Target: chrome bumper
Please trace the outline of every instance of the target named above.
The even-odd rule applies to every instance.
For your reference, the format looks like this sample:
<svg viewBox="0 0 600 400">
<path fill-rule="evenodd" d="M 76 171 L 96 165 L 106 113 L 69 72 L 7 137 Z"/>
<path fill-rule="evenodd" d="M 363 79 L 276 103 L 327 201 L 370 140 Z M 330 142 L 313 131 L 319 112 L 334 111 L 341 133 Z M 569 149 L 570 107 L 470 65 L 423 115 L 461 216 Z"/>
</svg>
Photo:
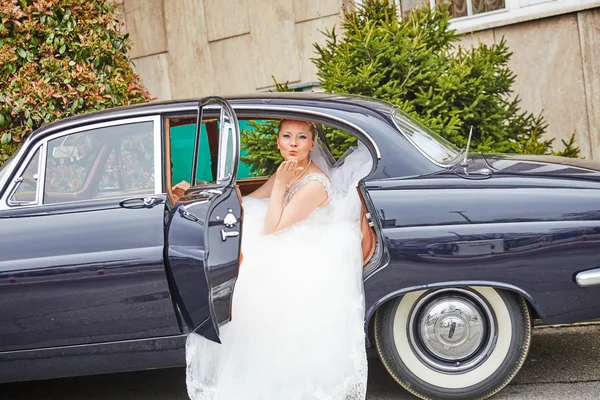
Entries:
<svg viewBox="0 0 600 400">
<path fill-rule="evenodd" d="M 600 267 L 595 269 L 589 270 L 581 272 L 576 275 L 576 283 L 581 287 L 588 287 L 600 285 Z"/>
</svg>

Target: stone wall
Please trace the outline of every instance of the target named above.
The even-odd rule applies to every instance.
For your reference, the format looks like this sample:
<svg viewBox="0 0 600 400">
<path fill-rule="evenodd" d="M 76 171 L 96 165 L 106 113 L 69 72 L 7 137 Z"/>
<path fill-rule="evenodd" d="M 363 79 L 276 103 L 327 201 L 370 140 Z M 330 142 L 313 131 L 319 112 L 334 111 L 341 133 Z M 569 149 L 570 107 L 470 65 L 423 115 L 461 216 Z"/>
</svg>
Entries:
<svg viewBox="0 0 600 400">
<path fill-rule="evenodd" d="M 330 29 L 340 21 L 342 7 L 350 6 L 350 0 L 121 0 L 123 8 L 125 27 L 134 43 L 131 53 L 136 69 L 151 94 L 160 100 L 194 98 L 212 94 L 223 95 L 248 93 L 265 90 L 273 86 L 273 76 L 278 82 L 305 83 L 317 81 L 316 69 L 310 59 L 314 54 L 313 42 L 324 43 L 324 38 L 320 31 Z M 600 160 L 600 9 L 584 11 L 481 31 L 465 36 L 461 44 L 491 43 L 504 37 L 513 54 L 511 67 L 518 77 L 513 89 L 522 100 L 522 109 L 536 113 L 543 112 L 549 124 L 548 137 L 556 137 L 555 146 L 561 149 L 560 139 L 567 138 L 574 132 L 583 157 Z"/>
</svg>

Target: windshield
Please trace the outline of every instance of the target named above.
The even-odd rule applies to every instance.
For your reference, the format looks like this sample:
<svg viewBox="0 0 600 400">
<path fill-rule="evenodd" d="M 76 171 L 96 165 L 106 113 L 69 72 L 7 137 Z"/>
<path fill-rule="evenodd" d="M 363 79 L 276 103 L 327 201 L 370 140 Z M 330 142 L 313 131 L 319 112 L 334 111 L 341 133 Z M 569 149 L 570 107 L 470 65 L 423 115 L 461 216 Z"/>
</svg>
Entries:
<svg viewBox="0 0 600 400">
<path fill-rule="evenodd" d="M 395 106 L 392 111 L 392 116 L 397 127 L 409 140 L 409 141 L 431 160 L 435 163 L 442 166 L 449 166 L 460 154 L 460 149 L 444 138 L 430 129 L 418 122 Z"/>
</svg>

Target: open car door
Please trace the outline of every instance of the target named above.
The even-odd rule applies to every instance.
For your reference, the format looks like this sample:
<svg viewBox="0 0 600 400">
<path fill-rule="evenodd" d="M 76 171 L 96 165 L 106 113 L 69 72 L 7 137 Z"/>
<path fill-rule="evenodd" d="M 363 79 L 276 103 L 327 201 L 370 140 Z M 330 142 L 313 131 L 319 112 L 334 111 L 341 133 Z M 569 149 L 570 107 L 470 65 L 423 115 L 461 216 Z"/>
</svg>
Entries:
<svg viewBox="0 0 600 400">
<path fill-rule="evenodd" d="M 239 269 L 242 222 L 241 196 L 236 186 L 236 176 L 239 159 L 239 140 L 240 136 L 238 120 L 232 108 L 225 100 L 215 97 L 210 97 L 199 101 L 194 146 L 194 159 L 192 164 L 191 187 L 170 210 L 166 228 L 167 267 L 175 300 L 187 328 L 215 342 L 219 342 L 219 327 L 230 321 L 233 292 Z M 218 155 L 213 182 L 197 181 L 197 175 L 201 128 L 204 114 L 209 110 L 211 115 L 218 115 Z"/>
</svg>

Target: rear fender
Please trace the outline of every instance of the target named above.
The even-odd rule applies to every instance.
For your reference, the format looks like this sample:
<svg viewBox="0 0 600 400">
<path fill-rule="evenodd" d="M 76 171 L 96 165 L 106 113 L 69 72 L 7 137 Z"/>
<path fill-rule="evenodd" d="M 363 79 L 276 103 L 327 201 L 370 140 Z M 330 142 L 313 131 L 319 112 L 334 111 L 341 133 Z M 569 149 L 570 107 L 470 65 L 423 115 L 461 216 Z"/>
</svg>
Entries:
<svg viewBox="0 0 600 400">
<path fill-rule="evenodd" d="M 463 281 L 441 282 L 433 284 L 407 287 L 389 293 L 375 302 L 366 310 L 365 321 L 365 332 L 367 332 L 371 323 L 372 318 L 377 310 L 386 303 L 407 293 L 418 291 L 445 288 L 472 286 L 481 286 L 513 292 L 525 298 L 529 304 L 540 318 L 544 321 L 544 315 L 540 311 L 539 305 L 531 295 L 526 291 L 516 286 L 507 284 L 501 282 L 487 281 L 476 281 Z M 367 346 L 370 347 L 370 342 L 367 338 Z"/>
</svg>

